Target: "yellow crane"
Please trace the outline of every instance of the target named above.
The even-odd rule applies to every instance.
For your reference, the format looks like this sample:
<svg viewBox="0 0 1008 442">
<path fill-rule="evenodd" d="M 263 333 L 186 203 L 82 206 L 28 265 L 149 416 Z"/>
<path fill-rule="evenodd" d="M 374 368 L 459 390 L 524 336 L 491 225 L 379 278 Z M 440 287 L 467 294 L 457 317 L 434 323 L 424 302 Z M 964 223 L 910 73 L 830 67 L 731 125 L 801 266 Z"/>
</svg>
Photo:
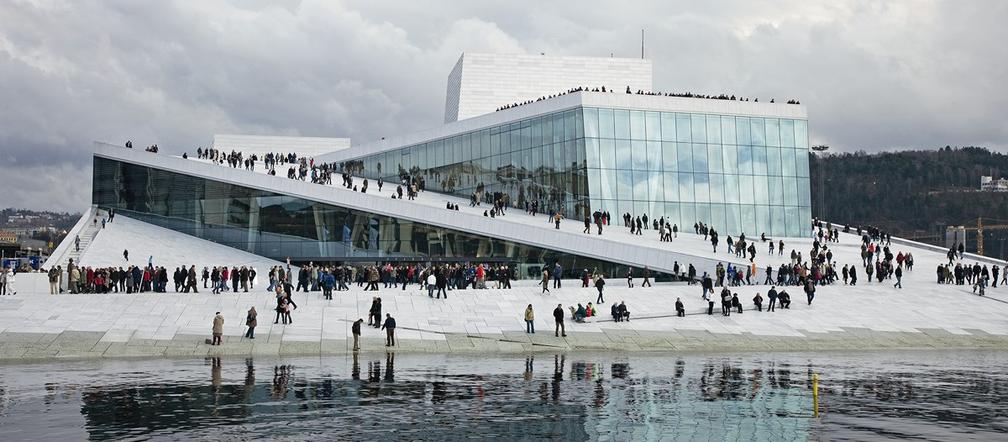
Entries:
<svg viewBox="0 0 1008 442">
<path fill-rule="evenodd" d="M 983 234 L 984 230 L 1003 230 L 1008 229 L 1008 224 L 995 224 L 983 225 L 983 218 L 979 217 L 977 219 L 977 226 L 976 230 L 977 234 L 977 254 L 984 255 L 984 249 Z"/>
</svg>

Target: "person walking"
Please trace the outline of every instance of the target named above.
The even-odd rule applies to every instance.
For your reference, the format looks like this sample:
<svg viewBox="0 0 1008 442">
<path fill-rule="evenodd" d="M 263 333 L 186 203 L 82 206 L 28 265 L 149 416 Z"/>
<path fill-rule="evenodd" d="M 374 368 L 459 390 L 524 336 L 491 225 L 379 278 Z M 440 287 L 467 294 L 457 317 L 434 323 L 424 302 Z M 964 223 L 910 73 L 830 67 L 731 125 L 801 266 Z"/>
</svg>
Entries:
<svg viewBox="0 0 1008 442">
<path fill-rule="evenodd" d="M 544 267 L 542 270 L 542 274 L 541 281 L 542 289 L 541 294 L 548 293 L 550 292 L 549 287 L 549 275 L 548 270 Z"/>
<path fill-rule="evenodd" d="M 0 296 L 4 296 L 7 294 L 8 274 L 8 269 L 5 267 L 0 267 Z"/>
<path fill-rule="evenodd" d="M 901 279 L 903 275 L 902 267 L 897 267 L 894 272 L 895 277 L 896 279 L 896 283 L 894 284 L 894 288 L 898 288 L 902 289 Z M 996 280 L 996 272 L 995 274 L 995 282 Z M 995 269 L 997 268 L 996 266 Z"/>
<path fill-rule="evenodd" d="M 378 297 L 373 297 L 372 304 L 369 310 L 369 320 L 368 325 L 376 328 L 380 328 L 381 324 L 381 299 Z"/>
<path fill-rule="evenodd" d="M 387 312 L 386 317 L 384 324 L 380 327 L 386 331 L 386 347 L 395 346 L 395 336 L 394 334 L 396 326 L 396 322 L 394 318 Z"/>
<path fill-rule="evenodd" d="M 811 280 L 806 282 L 804 290 L 805 290 L 807 297 L 808 305 L 812 305 L 811 304 L 815 296 L 815 286 Z"/>
<path fill-rule="evenodd" d="M 555 321 L 555 336 L 559 337 L 561 336 L 566 337 L 565 329 L 564 324 L 564 312 L 562 308 L 562 304 L 558 304 L 556 308 L 554 309 L 553 314 Z"/>
<path fill-rule="evenodd" d="M 648 267 L 645 267 L 643 271 L 643 281 L 641 285 L 642 288 L 646 286 L 650 287 L 652 286 L 650 281 L 651 273 Z"/>
<path fill-rule="evenodd" d="M 595 282 L 595 286 L 598 291 L 598 295 L 597 299 L 596 304 L 603 304 L 604 302 L 603 293 L 603 289 L 606 282 L 604 279 L 604 275 L 600 274 Z"/>
<path fill-rule="evenodd" d="M 526 325 L 526 333 L 531 334 L 535 334 L 534 327 L 534 313 L 532 304 L 528 304 L 524 314 L 524 318 Z"/>
<path fill-rule="evenodd" d="M 353 336 L 353 351 L 359 351 L 359 340 L 361 333 L 361 328 L 363 321 L 362 317 L 353 323 L 351 331 Z"/>
<path fill-rule="evenodd" d="M 212 333 L 213 338 L 211 345 L 220 345 L 222 339 L 224 319 L 219 310 L 213 320 Z"/>
<path fill-rule="evenodd" d="M 426 279 L 426 283 L 428 291 L 429 297 L 432 298 L 437 285 L 437 278 L 432 270 L 427 270 L 430 272 Z"/>
<path fill-rule="evenodd" d="M 247 313 L 246 321 L 246 325 L 248 328 L 245 337 L 249 339 L 254 339 L 254 332 L 257 325 L 257 311 L 253 305 Z"/>
</svg>

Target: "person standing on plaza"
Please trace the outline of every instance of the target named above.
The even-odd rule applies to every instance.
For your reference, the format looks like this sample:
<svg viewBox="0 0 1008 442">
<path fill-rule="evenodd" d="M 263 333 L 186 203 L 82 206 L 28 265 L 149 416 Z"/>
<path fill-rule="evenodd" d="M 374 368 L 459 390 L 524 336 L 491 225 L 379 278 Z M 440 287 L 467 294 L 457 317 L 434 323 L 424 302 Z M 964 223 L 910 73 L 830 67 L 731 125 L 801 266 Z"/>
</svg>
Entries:
<svg viewBox="0 0 1008 442">
<path fill-rule="evenodd" d="M 5 267 L 0 267 L 0 296 L 5 296 L 7 293 L 7 286 L 9 277 L 8 273 L 8 269 Z"/>
<path fill-rule="evenodd" d="M 767 297 L 769 301 L 767 312 L 774 312 L 778 296 L 776 289 L 775 291 L 775 286 L 772 286 L 768 293 Z"/>
<path fill-rule="evenodd" d="M 596 304 L 603 304 L 604 302 L 603 293 L 603 289 L 606 282 L 604 279 L 604 275 L 599 274 L 595 282 L 595 286 L 598 291 L 598 295 L 597 299 Z"/>
<path fill-rule="evenodd" d="M 524 314 L 524 318 L 526 325 L 526 333 L 535 334 L 534 327 L 534 313 L 532 304 L 528 304 Z"/>
<path fill-rule="evenodd" d="M 812 305 L 811 304 L 815 296 L 815 284 L 810 280 L 805 283 L 804 290 L 807 296 L 808 305 Z"/>
<path fill-rule="evenodd" d="M 591 220 L 591 219 L 587 214 L 584 219 L 584 228 L 583 233 L 590 234 Z"/>
<path fill-rule="evenodd" d="M 381 298 L 377 297 L 374 297 L 369 312 L 370 313 L 368 326 L 369 324 L 375 328 L 380 328 L 381 324 Z"/>
<path fill-rule="evenodd" d="M 563 271 L 561 264 L 557 261 L 555 264 L 552 276 L 553 280 L 553 288 L 561 288 L 561 279 Z"/>
<path fill-rule="evenodd" d="M 633 278 L 632 267 L 628 267 L 627 270 L 626 276 L 628 285 L 628 288 L 633 288 Z"/>
<path fill-rule="evenodd" d="M 564 312 L 562 308 L 562 304 L 558 304 L 556 308 L 554 309 L 553 314 L 555 321 L 555 336 L 559 337 L 561 336 L 566 337 L 565 329 L 564 324 Z"/>
<path fill-rule="evenodd" d="M 641 285 L 642 288 L 646 286 L 651 287 L 652 285 L 650 281 L 651 272 L 650 271 L 648 267 L 645 267 L 643 271 L 643 281 Z"/>
<path fill-rule="evenodd" d="M 395 338 L 394 334 L 396 326 L 396 322 L 394 318 L 387 312 L 385 322 L 380 328 L 386 330 L 387 339 L 386 346 L 395 346 Z"/>
<path fill-rule="evenodd" d="M 246 321 L 246 325 L 248 329 L 245 335 L 245 337 L 250 339 L 254 339 L 254 331 L 257 324 L 257 312 L 254 306 L 249 309 L 247 314 Z"/>
<path fill-rule="evenodd" d="M 219 310 L 213 320 L 212 334 L 213 338 L 211 345 L 220 345 L 222 339 L 224 319 Z"/>
<path fill-rule="evenodd" d="M 428 292 L 430 298 L 433 298 L 433 295 L 436 288 L 437 282 L 437 276 L 433 273 L 432 269 L 428 269 L 428 275 L 426 278 L 426 284 Z"/>
<path fill-rule="evenodd" d="M 359 351 L 359 340 L 361 333 L 361 328 L 363 321 L 362 317 L 353 323 L 351 328 L 353 339 L 353 351 Z"/>
<path fill-rule="evenodd" d="M 560 229 L 560 223 L 563 218 L 563 217 L 558 210 L 553 216 L 553 220 L 555 225 L 555 229 Z"/>
</svg>

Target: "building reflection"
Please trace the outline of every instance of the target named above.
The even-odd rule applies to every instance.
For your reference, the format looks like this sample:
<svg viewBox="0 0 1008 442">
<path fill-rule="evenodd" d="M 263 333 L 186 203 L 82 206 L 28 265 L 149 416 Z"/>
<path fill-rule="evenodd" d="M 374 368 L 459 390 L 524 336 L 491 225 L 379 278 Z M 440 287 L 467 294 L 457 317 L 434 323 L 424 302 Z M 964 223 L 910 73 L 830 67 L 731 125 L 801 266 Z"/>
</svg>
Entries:
<svg viewBox="0 0 1008 442">
<path fill-rule="evenodd" d="M 525 355 L 523 368 L 509 375 L 483 375 L 441 372 L 418 375 L 407 367 L 407 376 L 396 380 L 395 353 L 352 355 L 347 376 L 301 374 L 296 364 L 271 364 L 272 377 L 264 382 L 256 377 L 256 362 L 250 358 L 235 364 L 227 359 L 209 358 L 209 383 L 145 384 L 84 388 L 82 412 L 95 438 L 109 437 L 135 436 L 136 423 L 142 423 L 148 431 L 197 429 L 212 425 L 230 425 L 268 421 L 278 413 L 293 419 L 316 419 L 318 410 L 327 410 L 336 421 L 354 422 L 354 416 L 382 416 L 395 409 L 395 418 L 379 419 L 386 425 L 407 432 L 421 424 L 443 424 L 438 416 L 454 416 L 453 427 L 438 427 L 443 439 L 509 434 L 514 437 L 561 437 L 579 439 L 612 438 L 619 439 L 658 438 L 703 416 L 722 416 L 722 428 L 768 429 L 759 423 L 774 417 L 773 434 L 801 435 L 807 429 L 810 399 L 806 378 L 793 384 L 790 365 L 770 362 L 755 367 L 730 360 L 709 360 L 689 365 L 681 358 L 654 376 L 647 367 L 633 372 L 630 361 L 601 362 L 564 353 Z M 229 366 L 244 370 L 244 377 L 233 383 L 225 377 Z M 910 396 L 912 391 L 906 387 L 878 391 L 882 394 Z M 844 392 L 861 392 L 868 388 L 870 383 L 843 385 Z M 536 372 L 535 363 L 552 359 L 552 372 Z M 366 358 L 367 376 L 361 377 L 361 357 Z M 771 433 L 754 433 L 746 437 L 764 437 Z"/>
</svg>

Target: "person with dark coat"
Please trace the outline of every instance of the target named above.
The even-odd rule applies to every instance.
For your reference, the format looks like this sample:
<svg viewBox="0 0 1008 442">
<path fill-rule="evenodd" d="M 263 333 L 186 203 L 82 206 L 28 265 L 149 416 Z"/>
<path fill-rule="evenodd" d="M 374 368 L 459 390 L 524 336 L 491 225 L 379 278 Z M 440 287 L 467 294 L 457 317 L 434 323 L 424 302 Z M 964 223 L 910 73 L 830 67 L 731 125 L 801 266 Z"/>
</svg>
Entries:
<svg viewBox="0 0 1008 442">
<path fill-rule="evenodd" d="M 386 346 L 395 346 L 395 338 L 394 333 L 396 326 L 395 319 L 391 315 L 387 313 L 384 323 L 380 328 L 386 330 L 387 339 Z"/>
<path fill-rule="evenodd" d="M 376 328 L 380 328 L 381 324 L 381 299 L 378 297 L 374 297 L 371 306 L 369 310 L 369 320 L 368 325 Z"/>
<path fill-rule="evenodd" d="M 685 310 L 684 305 L 680 298 L 677 297 L 677 299 L 675 305 L 676 312 L 678 317 L 684 317 L 685 315 Z"/>
<path fill-rule="evenodd" d="M 606 282 L 604 279 L 604 275 L 600 274 L 596 280 L 595 285 L 598 291 L 598 295 L 597 299 L 596 304 L 600 304 L 604 303 L 603 293 L 603 289 Z"/>
<path fill-rule="evenodd" d="M 618 304 L 613 304 L 611 308 L 611 314 L 613 318 L 614 322 L 621 322 L 620 320 L 621 318 L 619 313 Z"/>
<path fill-rule="evenodd" d="M 564 322 L 564 312 L 561 304 L 557 304 L 559 305 L 554 309 L 553 314 L 555 321 L 555 336 L 559 337 L 561 336 L 566 337 Z"/>
<path fill-rule="evenodd" d="M 787 309 L 789 309 L 790 303 L 791 303 L 790 296 L 787 292 L 782 290 L 778 295 L 778 299 L 782 308 Z"/>
<path fill-rule="evenodd" d="M 361 324 L 363 323 L 363 319 L 360 318 L 352 324 L 353 346 L 353 351 L 359 351 L 359 340 L 361 333 Z"/>
<path fill-rule="evenodd" d="M 812 305 L 811 304 L 815 296 L 815 286 L 811 280 L 808 280 L 805 285 L 804 290 L 807 296 L 808 305 Z"/>
<path fill-rule="evenodd" d="M 768 308 L 768 312 L 772 312 L 775 311 L 775 306 L 777 302 L 778 298 L 778 294 L 776 290 L 775 291 L 775 286 L 772 286 L 768 293 L 767 297 L 769 301 Z"/>
<path fill-rule="evenodd" d="M 738 297 L 737 293 L 733 293 L 731 300 L 731 307 L 737 310 L 737 313 L 743 313 L 743 308 L 741 303 Z"/>
<path fill-rule="evenodd" d="M 627 307 L 623 301 L 621 301 L 617 309 L 619 318 L 620 318 L 620 322 L 629 321 L 630 314 Z"/>
<path fill-rule="evenodd" d="M 250 308 L 247 314 L 246 321 L 246 325 L 248 329 L 245 335 L 245 337 L 250 339 L 254 339 L 254 331 L 257 324 L 257 312 L 254 306 Z"/>
<path fill-rule="evenodd" d="M 762 307 L 763 299 L 761 295 L 757 292 L 753 299 L 754 304 L 758 311 L 763 312 Z"/>
</svg>

